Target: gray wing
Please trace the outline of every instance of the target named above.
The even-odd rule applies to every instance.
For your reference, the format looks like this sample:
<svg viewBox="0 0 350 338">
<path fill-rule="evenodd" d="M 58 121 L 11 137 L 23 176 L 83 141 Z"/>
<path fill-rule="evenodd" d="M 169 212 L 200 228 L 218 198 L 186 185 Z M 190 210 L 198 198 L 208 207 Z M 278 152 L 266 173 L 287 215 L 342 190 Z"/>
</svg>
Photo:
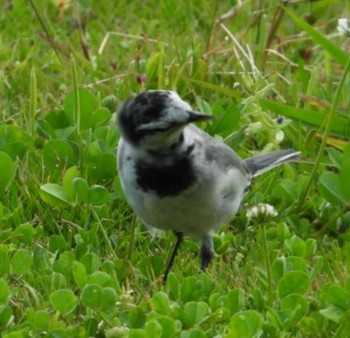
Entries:
<svg viewBox="0 0 350 338">
<path fill-rule="evenodd" d="M 256 156 L 246 159 L 245 162 L 253 177 L 255 177 L 280 165 L 291 160 L 299 158 L 301 152 L 291 149 L 287 149 L 285 150 L 277 151 L 266 154 Z"/>
<path fill-rule="evenodd" d="M 221 171 L 226 173 L 229 170 L 234 168 L 238 170 L 242 175 L 246 177 L 247 181 L 250 181 L 251 177 L 251 173 L 244 160 L 237 155 L 234 150 L 221 141 L 216 139 L 194 125 L 190 124 L 188 127 L 191 131 L 191 133 L 199 135 L 202 141 L 201 143 L 195 146 L 200 147 L 204 150 L 204 159 L 206 166 L 210 166 L 211 164 L 215 164 L 219 170 L 217 175 L 220 175 Z"/>
</svg>

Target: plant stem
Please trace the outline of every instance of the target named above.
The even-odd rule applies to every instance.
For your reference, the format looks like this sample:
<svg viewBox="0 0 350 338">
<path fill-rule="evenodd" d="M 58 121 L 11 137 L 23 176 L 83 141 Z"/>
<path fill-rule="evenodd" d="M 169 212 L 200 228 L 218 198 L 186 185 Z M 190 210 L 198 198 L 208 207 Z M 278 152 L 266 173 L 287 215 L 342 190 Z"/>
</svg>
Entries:
<svg viewBox="0 0 350 338">
<path fill-rule="evenodd" d="M 297 209 L 300 210 L 303 206 L 311 187 L 314 182 L 316 178 L 317 171 L 320 165 L 323 154 L 327 143 L 327 139 L 330 132 L 332 119 L 334 115 L 336 105 L 342 88 L 345 80 L 350 68 L 350 57 L 349 57 L 345 68 L 342 74 L 342 76 L 338 84 L 330 110 L 328 115 L 324 132 L 320 148 L 319 149 L 314 166 L 311 173 L 310 178 L 306 187 L 302 193 L 298 204 Z"/>
<path fill-rule="evenodd" d="M 267 278 L 268 299 L 268 305 L 272 306 L 271 305 L 272 301 L 272 280 L 271 265 L 268 250 L 267 244 L 266 233 L 265 228 L 266 224 L 264 221 L 261 225 L 262 241 L 266 268 Z"/>
<path fill-rule="evenodd" d="M 79 154 L 79 163 L 81 172 L 83 172 L 82 163 L 82 147 L 81 124 L 81 119 L 80 102 L 80 98 L 78 84 L 78 80 L 76 64 L 74 57 L 75 56 L 71 56 L 71 68 L 72 88 L 73 92 L 74 110 L 74 118 L 76 133 L 76 142 L 78 146 Z"/>
<path fill-rule="evenodd" d="M 53 41 L 49 33 L 49 31 L 36 6 L 33 0 L 29 0 L 29 4 L 30 4 L 35 14 L 35 15 L 39 22 L 47 38 Z M 49 44 L 51 45 L 55 53 L 60 61 L 61 61 L 61 58 L 59 53 L 54 43 Z"/>
<path fill-rule="evenodd" d="M 99 224 L 100 230 L 104 239 L 105 243 L 114 259 L 116 259 L 118 258 L 113 248 L 109 239 L 106 231 L 104 228 L 99 216 L 94 208 L 95 207 L 92 207 L 92 211 L 95 218 L 96 219 L 98 224 Z"/>
<path fill-rule="evenodd" d="M 29 111 L 29 115 L 31 136 L 33 137 L 35 132 L 35 120 L 37 105 L 37 84 L 35 71 L 34 66 L 31 70 L 30 75 L 30 94 Z"/>
<path fill-rule="evenodd" d="M 136 219 L 134 216 L 131 225 L 130 237 L 129 242 L 128 253 L 127 257 L 129 261 L 131 258 L 134 247 L 135 227 L 136 229 Z"/>
</svg>

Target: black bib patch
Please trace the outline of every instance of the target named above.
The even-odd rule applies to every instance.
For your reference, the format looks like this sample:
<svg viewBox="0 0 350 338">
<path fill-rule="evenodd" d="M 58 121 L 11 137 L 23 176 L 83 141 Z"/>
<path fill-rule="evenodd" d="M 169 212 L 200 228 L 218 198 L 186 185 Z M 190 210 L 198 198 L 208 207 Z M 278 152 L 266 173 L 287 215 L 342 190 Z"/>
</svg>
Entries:
<svg viewBox="0 0 350 338">
<path fill-rule="evenodd" d="M 160 197 L 175 196 L 188 188 L 195 183 L 196 177 L 191 160 L 191 154 L 193 150 L 193 146 L 190 146 L 185 152 L 180 155 L 175 155 L 170 158 L 171 164 L 158 163 L 160 164 L 151 164 L 143 160 L 137 161 L 136 166 L 137 183 L 144 192 L 152 191 L 159 195 Z"/>
</svg>

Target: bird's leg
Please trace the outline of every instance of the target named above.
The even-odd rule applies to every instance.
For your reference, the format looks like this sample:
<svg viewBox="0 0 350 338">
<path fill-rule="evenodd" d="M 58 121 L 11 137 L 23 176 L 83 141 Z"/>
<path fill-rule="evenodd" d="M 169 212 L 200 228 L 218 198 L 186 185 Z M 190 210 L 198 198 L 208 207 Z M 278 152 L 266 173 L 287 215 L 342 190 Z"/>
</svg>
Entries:
<svg viewBox="0 0 350 338">
<path fill-rule="evenodd" d="M 178 232 L 174 231 L 175 234 L 177 238 L 175 245 L 165 271 L 164 273 L 163 280 L 164 284 L 166 282 L 168 275 L 173 265 L 178 249 L 180 245 L 183 240 L 183 233 Z"/>
<path fill-rule="evenodd" d="M 209 265 L 214 255 L 214 252 L 212 235 L 210 233 L 203 237 L 200 249 L 201 263 L 201 270 L 204 272 Z"/>
</svg>

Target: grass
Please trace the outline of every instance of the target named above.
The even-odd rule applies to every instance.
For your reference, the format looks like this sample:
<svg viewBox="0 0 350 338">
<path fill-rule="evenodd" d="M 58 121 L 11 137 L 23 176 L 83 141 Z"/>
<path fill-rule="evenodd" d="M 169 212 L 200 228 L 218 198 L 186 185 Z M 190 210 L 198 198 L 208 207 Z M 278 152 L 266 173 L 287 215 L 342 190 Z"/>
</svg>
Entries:
<svg viewBox="0 0 350 338">
<path fill-rule="evenodd" d="M 350 221 L 349 72 L 349 40 L 336 34 L 337 18 L 349 16 L 350 6 L 339 1 L 313 1 L 284 2 L 284 7 L 273 1 L 218 2 L 212 1 L 112 2 L 19 0 L 15 2 L 5 1 L 0 16 L 1 39 L 0 56 L 0 263 L 0 327 L 1 337 L 306 337 L 348 337 L 350 301 Z M 118 178 L 115 156 L 119 133 L 115 123 L 115 111 L 130 95 L 149 88 L 176 89 L 194 108 L 217 116 L 216 121 L 207 127 L 207 131 L 223 139 L 243 157 L 275 149 L 292 147 L 303 152 L 302 160 L 267 173 L 257 179 L 240 212 L 230 223 L 218 230 L 214 238 L 216 258 L 206 273 L 199 273 L 198 244 L 195 238 L 186 238 L 165 286 L 159 282 L 175 238 L 169 233 L 153 238 L 126 204 Z M 279 214 L 274 219 L 247 219 L 246 210 L 259 203 L 271 203 Z"/>
</svg>

